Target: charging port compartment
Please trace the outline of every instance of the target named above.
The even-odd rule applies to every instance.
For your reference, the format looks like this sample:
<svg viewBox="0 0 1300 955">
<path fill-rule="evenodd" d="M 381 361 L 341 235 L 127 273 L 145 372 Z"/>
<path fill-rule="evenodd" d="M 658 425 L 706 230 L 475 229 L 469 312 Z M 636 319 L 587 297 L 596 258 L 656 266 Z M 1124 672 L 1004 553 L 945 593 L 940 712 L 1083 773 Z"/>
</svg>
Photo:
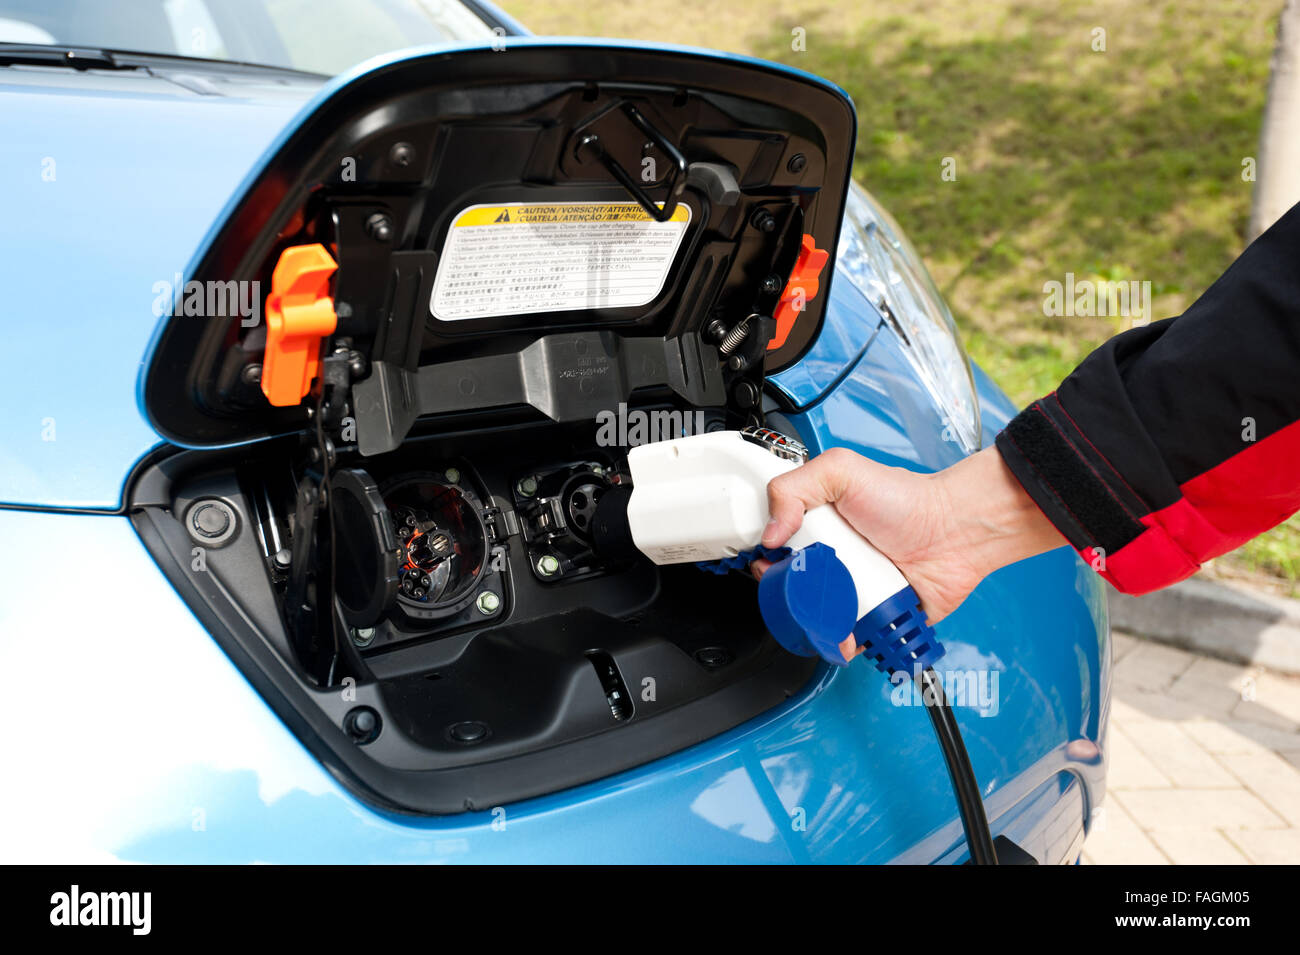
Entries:
<svg viewBox="0 0 1300 955">
<path fill-rule="evenodd" d="M 329 770 L 371 804 L 418 814 L 481 810 L 600 779 L 712 738 L 780 704 L 809 685 L 818 664 L 783 651 L 763 627 L 752 579 L 600 552 L 601 500 L 620 501 L 622 454 L 634 444 L 706 430 L 764 425 L 768 377 L 798 361 L 818 335 L 830 295 L 815 275 L 838 245 L 857 129 L 852 105 L 840 90 L 800 73 L 700 52 L 554 41 L 398 57 L 352 78 L 299 117 L 247 181 L 186 272 L 210 291 L 248 284 L 266 317 L 172 315 L 161 325 L 141 381 L 142 406 L 168 448 L 140 466 L 128 490 L 128 510 L 142 540 L 195 614 L 268 703 Z"/>
<path fill-rule="evenodd" d="M 689 566 L 657 567 L 645 559 L 607 564 L 584 545 L 583 532 L 602 489 L 617 478 L 615 457 L 582 441 L 582 429 L 517 424 L 407 440 L 397 453 L 362 459 L 345 452 L 331 455 L 335 502 L 318 502 L 314 519 L 303 510 L 301 485 L 313 486 L 313 449 L 285 439 L 242 451 L 181 451 L 146 465 L 134 484 L 130 515 L 143 541 L 221 646 L 307 745 L 360 796 L 385 807 L 424 814 L 486 809 L 608 776 L 708 739 L 781 703 L 808 683 L 817 665 L 782 651 L 764 630 L 752 580 L 738 573 L 720 577 Z M 216 506 L 229 525 L 209 537 Z"/>
</svg>

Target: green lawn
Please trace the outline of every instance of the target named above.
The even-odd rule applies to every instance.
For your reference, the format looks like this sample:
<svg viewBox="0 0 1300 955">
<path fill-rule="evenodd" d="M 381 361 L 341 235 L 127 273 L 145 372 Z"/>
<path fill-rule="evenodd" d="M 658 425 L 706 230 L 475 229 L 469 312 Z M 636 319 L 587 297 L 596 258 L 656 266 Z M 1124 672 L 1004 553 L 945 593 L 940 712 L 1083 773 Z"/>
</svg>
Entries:
<svg viewBox="0 0 1300 955">
<path fill-rule="evenodd" d="M 1154 319 L 1181 313 L 1241 251 L 1253 184 L 1243 180 L 1243 158 L 1254 157 L 1280 0 L 1184 0 L 1150 3 L 1055 0 L 943 0 L 826 2 L 743 0 L 576 3 L 571 0 L 505 0 L 509 9 L 538 33 L 615 36 L 699 45 L 776 59 L 829 78 L 848 90 L 859 110 L 855 176 L 884 202 L 912 237 L 954 310 L 970 354 L 1022 405 L 1050 390 L 1099 342 L 1127 326 L 1128 318 L 1045 316 L 1044 282 L 1091 279 L 1150 281 Z M 1282 577 L 1293 590 L 1300 575 L 1300 527 L 1293 521 L 1218 563 Z M 955 160 L 955 182 L 942 177 L 944 159 Z M 1105 51 L 1093 50 L 1102 29 Z M 800 30 L 805 49 L 793 49 Z"/>
</svg>

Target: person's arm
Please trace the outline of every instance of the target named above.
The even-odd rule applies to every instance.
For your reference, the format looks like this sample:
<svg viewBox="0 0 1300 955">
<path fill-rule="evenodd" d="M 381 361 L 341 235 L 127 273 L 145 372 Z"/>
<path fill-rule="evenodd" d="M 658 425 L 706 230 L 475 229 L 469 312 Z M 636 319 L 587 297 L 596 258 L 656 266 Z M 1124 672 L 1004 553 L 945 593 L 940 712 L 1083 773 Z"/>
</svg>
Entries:
<svg viewBox="0 0 1300 955">
<path fill-rule="evenodd" d="M 1190 576 L 1204 561 L 1227 552 L 1300 510 L 1300 206 L 1296 206 L 1263 235 L 1181 316 L 1124 332 L 1101 345 L 1054 392 L 1023 410 L 997 437 L 997 449 L 1022 486 L 1086 561 L 1122 592 L 1142 594 Z"/>
<path fill-rule="evenodd" d="M 804 510 L 832 501 L 851 524 L 897 564 L 919 595 L 932 624 L 951 612 L 985 576 L 999 567 L 1068 543 L 1119 590 L 1140 594 L 1186 577 L 1207 560 L 1272 527 L 1300 508 L 1300 210 L 1299 205 L 1257 240 L 1183 316 L 1124 332 L 1100 346 L 1052 394 L 1021 411 L 988 449 L 931 476 L 883 466 L 848 451 L 830 450 L 769 485 L 770 523 L 762 543 L 778 547 L 798 528 Z"/>
</svg>

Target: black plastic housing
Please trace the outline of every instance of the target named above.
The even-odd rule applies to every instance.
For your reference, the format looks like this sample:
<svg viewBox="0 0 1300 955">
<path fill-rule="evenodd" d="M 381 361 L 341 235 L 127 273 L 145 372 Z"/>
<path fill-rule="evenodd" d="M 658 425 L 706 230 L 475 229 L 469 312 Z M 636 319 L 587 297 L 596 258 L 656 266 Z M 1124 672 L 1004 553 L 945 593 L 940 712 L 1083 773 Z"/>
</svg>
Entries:
<svg viewBox="0 0 1300 955">
<path fill-rule="evenodd" d="M 542 389 L 524 387 L 522 399 L 558 422 L 589 414 L 592 400 L 622 400 L 637 388 L 664 385 L 694 405 L 715 403 L 718 388 L 706 379 L 718 363 L 713 323 L 732 328 L 749 314 L 771 315 L 806 232 L 820 249 L 836 249 L 856 130 L 852 104 L 831 85 L 788 69 L 697 52 L 512 40 L 507 50 L 474 49 L 432 54 L 379 67 L 332 93 L 289 134 L 190 269 L 194 281 L 260 281 L 265 292 L 280 252 L 289 245 L 322 242 L 339 261 L 333 292 L 341 336 L 369 363 L 356 398 L 364 454 L 395 449 L 416 417 L 515 404 L 522 395 L 487 364 L 541 349 L 556 368 Z M 449 323 L 429 319 L 427 301 L 451 217 L 471 204 L 502 201 L 626 201 L 631 194 L 607 166 L 579 146 L 593 133 L 622 169 L 639 170 L 642 158 L 661 160 L 657 180 L 639 185 L 657 201 L 686 203 L 693 218 L 662 293 L 647 306 L 514 316 Z M 144 380 L 145 409 L 162 435 L 186 446 L 209 446 L 305 430 L 310 424 L 303 407 L 269 407 L 248 371 L 259 356 L 261 328 L 243 329 L 238 319 L 177 317 L 164 328 Z M 829 269 L 783 347 L 751 356 L 758 378 L 798 359 L 819 329 L 833 275 Z M 584 401 L 563 351 L 595 346 L 602 355 L 610 388 Z M 628 115 L 631 108 L 681 153 L 689 172 L 673 177 L 667 156 Z M 435 390 L 453 362 L 463 386 L 444 396 Z M 372 225 L 377 214 L 389 223 L 382 240 Z M 604 335 L 585 344 L 572 337 Z"/>
<path fill-rule="evenodd" d="M 816 663 L 784 652 L 768 635 L 759 616 L 753 580 L 738 574 L 723 579 L 690 566 L 658 568 L 643 560 L 567 581 L 546 582 L 529 572 L 523 539 L 505 530 L 499 543 L 506 564 L 483 584 L 499 590 L 502 603 L 489 618 L 470 605 L 466 615 L 425 630 L 394 617 L 378 625 L 372 642 L 359 649 L 343 622 L 344 657 L 328 686 L 289 635 L 259 523 L 265 516 L 255 501 L 275 497 L 271 475 L 283 473 L 298 450 L 292 441 L 278 441 L 251 451 L 180 451 L 149 466 L 134 484 L 130 516 L 146 547 L 218 643 L 299 738 L 351 790 L 374 805 L 407 812 L 441 814 L 490 808 L 608 776 L 713 737 L 785 701 L 808 683 Z M 485 505 L 507 506 L 509 490 L 524 472 L 588 451 L 552 424 L 502 431 L 485 424 L 473 433 L 411 440 L 399 453 L 367 461 L 377 480 L 449 460 L 481 487 Z M 195 542 L 179 518 L 194 500 L 210 496 L 228 503 L 237 515 L 238 531 L 226 545 L 206 551 L 196 571 Z M 378 731 L 358 734 L 357 708 L 377 716 Z M 318 623 L 317 650 L 329 656 L 329 626 Z"/>
</svg>

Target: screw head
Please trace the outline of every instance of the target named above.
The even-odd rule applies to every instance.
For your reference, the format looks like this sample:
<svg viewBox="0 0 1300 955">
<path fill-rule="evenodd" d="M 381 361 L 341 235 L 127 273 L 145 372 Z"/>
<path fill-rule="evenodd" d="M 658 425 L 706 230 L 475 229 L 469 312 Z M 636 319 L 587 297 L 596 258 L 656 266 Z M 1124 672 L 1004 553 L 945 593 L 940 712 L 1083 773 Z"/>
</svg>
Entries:
<svg viewBox="0 0 1300 955">
<path fill-rule="evenodd" d="M 353 628 L 351 633 L 354 644 L 359 647 L 363 648 L 370 645 L 374 641 L 376 634 L 376 629 L 372 627 L 365 627 L 363 628 Z"/>
<path fill-rule="evenodd" d="M 775 275 L 769 275 L 762 282 L 761 288 L 764 293 L 773 294 L 781 289 L 781 282 L 779 277 Z"/>
<path fill-rule="evenodd" d="M 488 725 L 479 721 L 466 721 L 452 725 L 447 731 L 449 738 L 458 743 L 471 744 L 480 742 L 488 737 L 491 731 Z"/>
<path fill-rule="evenodd" d="M 553 555 L 548 554 L 542 556 L 537 563 L 537 569 L 542 576 L 548 577 L 553 576 L 559 572 L 560 568 L 560 561 Z"/>
<path fill-rule="evenodd" d="M 366 234 L 377 241 L 384 242 L 390 241 L 393 235 L 393 228 L 391 219 L 385 213 L 377 212 L 367 218 L 365 225 Z"/>
<path fill-rule="evenodd" d="M 201 504 L 194 509 L 191 518 L 191 523 L 195 530 L 202 536 L 210 538 L 220 537 L 229 527 L 233 520 L 233 516 L 228 507 L 221 506 L 219 502 Z"/>
<path fill-rule="evenodd" d="M 227 543 L 234 537 L 237 527 L 237 518 L 234 509 L 224 501 L 214 498 L 205 498 L 196 501 L 189 507 L 185 514 L 184 522 L 191 537 L 195 542 L 206 546 L 219 547 Z"/>
<path fill-rule="evenodd" d="M 806 167 L 807 163 L 806 157 L 801 153 L 797 153 L 790 158 L 787 164 L 787 168 L 790 173 L 795 174 L 801 173 Z"/>
<path fill-rule="evenodd" d="M 355 742 L 362 744 L 370 743 L 379 736 L 382 725 L 379 715 L 371 707 L 355 707 L 349 711 L 344 720 L 344 727 Z"/>
<path fill-rule="evenodd" d="M 757 406 L 760 396 L 757 386 L 747 379 L 742 379 L 737 384 L 733 393 L 738 404 L 745 409 Z"/>
<path fill-rule="evenodd" d="M 457 468 L 448 468 L 444 473 L 446 480 L 450 483 L 455 484 L 459 483 L 461 475 Z"/>
<path fill-rule="evenodd" d="M 414 158 L 414 149 L 409 143 L 403 142 L 398 142 L 391 147 L 389 155 L 390 162 L 399 167 L 406 167 L 410 165 Z"/>
<path fill-rule="evenodd" d="M 498 595 L 491 591 L 485 591 L 477 597 L 476 604 L 477 608 L 483 615 L 489 615 L 496 612 L 500 606 L 500 599 Z"/>
<path fill-rule="evenodd" d="M 766 209 L 758 209 L 751 218 L 751 223 L 755 228 L 764 233 L 771 233 L 776 229 L 777 225 L 775 217 Z"/>
<path fill-rule="evenodd" d="M 535 476 L 529 476 L 522 479 L 518 482 L 517 488 L 520 494 L 525 497 L 531 497 L 536 493 L 538 484 Z"/>
<path fill-rule="evenodd" d="M 698 650 L 694 655 L 696 660 L 707 668 L 713 669 L 725 666 L 731 662 L 733 657 L 728 649 L 721 647 L 708 647 Z"/>
</svg>

